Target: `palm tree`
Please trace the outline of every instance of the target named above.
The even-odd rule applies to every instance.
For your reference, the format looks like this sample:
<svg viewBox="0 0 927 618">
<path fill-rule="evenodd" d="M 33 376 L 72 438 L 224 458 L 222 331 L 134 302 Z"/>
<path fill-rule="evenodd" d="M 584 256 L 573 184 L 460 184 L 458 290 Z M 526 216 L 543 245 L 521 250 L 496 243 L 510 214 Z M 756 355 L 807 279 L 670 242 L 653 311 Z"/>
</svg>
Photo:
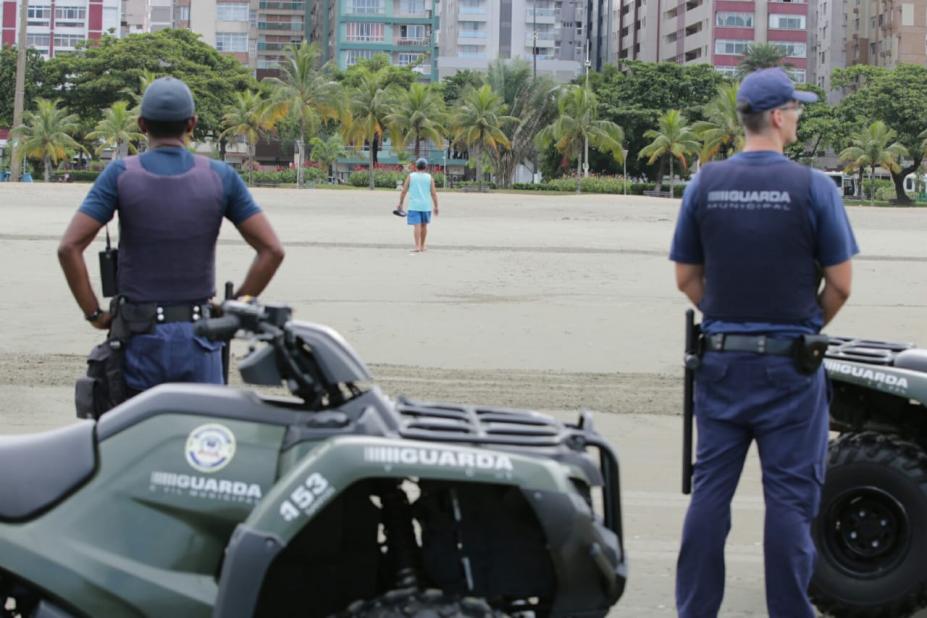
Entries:
<svg viewBox="0 0 927 618">
<path fill-rule="evenodd" d="M 23 118 L 23 124 L 15 128 L 12 135 L 20 144 L 20 153 L 23 158 L 29 157 L 43 160 L 45 182 L 49 182 L 52 166 L 57 167 L 60 161 L 66 159 L 71 152 L 85 150 L 71 135 L 79 130 L 79 117 L 75 114 L 69 114 L 67 108 L 59 108 L 60 100 L 53 101 L 38 97 L 36 101 L 36 111 L 27 111 Z"/>
<path fill-rule="evenodd" d="M 382 86 L 383 74 L 367 72 L 361 74 L 357 85 L 350 97 L 350 121 L 342 125 L 350 141 L 356 144 L 367 142 L 370 148 L 369 161 L 369 189 L 374 190 L 374 169 L 377 158 L 377 152 L 381 145 L 384 136 L 389 126 L 389 117 L 394 110 L 396 96 L 393 88 Z"/>
<path fill-rule="evenodd" d="M 738 77 L 742 77 L 754 71 L 763 69 L 776 67 L 791 68 L 791 65 L 784 62 L 786 56 L 781 47 L 771 43 L 758 43 L 749 45 L 746 48 L 744 56 L 738 65 Z"/>
<path fill-rule="evenodd" d="M 436 144 L 443 143 L 445 132 L 446 112 L 443 99 L 433 86 L 414 82 L 409 89 L 399 94 L 396 101 L 395 111 L 387 115 L 386 121 L 390 127 L 390 132 L 393 138 L 393 144 L 396 149 L 402 149 L 405 143 L 411 140 L 414 144 L 414 158 L 419 158 L 421 141 L 426 138 Z"/>
<path fill-rule="evenodd" d="M 651 165 L 664 156 L 669 159 L 670 171 L 671 195 L 675 196 L 673 163 L 677 159 L 685 170 L 687 168 L 689 156 L 698 152 L 700 147 L 693 131 L 687 124 L 687 118 L 678 110 L 668 110 L 658 120 L 659 128 L 646 131 L 643 137 L 653 140 L 638 153 L 640 158 L 649 157 L 647 164 Z M 662 186 L 662 169 L 657 185 Z"/>
<path fill-rule="evenodd" d="M 265 80 L 275 88 L 274 99 L 285 103 L 298 129 L 297 145 L 297 187 L 303 186 L 306 140 L 317 131 L 322 122 L 328 119 L 338 119 L 342 110 L 338 85 L 331 79 L 325 71 L 318 68 L 319 51 L 316 45 L 303 41 L 299 46 L 289 45 L 286 49 L 285 58 L 280 65 L 280 78 L 272 77 Z"/>
<path fill-rule="evenodd" d="M 511 145 L 495 155 L 495 166 L 503 186 L 509 187 L 514 180 L 515 170 L 519 164 L 531 160 L 536 164 L 537 150 L 534 138 L 541 130 L 556 119 L 559 87 L 549 76 L 534 77 L 528 62 L 524 60 L 505 61 L 500 59 L 490 64 L 486 79 L 491 88 L 500 95 L 508 111 L 515 120 L 504 124 L 502 128 Z"/>
<path fill-rule="evenodd" d="M 598 150 L 611 153 L 618 162 L 623 161 L 622 143 L 624 139 L 624 133 L 620 126 L 610 121 L 597 119 L 598 100 L 590 88 L 577 86 L 570 86 L 563 91 L 558 101 L 558 116 L 554 122 L 546 127 L 538 134 L 537 141 L 541 146 L 553 144 L 560 153 L 569 158 L 575 157 L 577 161 L 576 192 L 581 190 L 581 168 L 587 144 Z"/>
<path fill-rule="evenodd" d="M 94 131 L 86 135 L 87 139 L 100 142 L 95 154 L 100 155 L 102 151 L 109 148 L 113 149 L 115 159 L 120 159 L 127 153 L 134 153 L 138 151 L 133 143 L 143 141 L 145 137 L 138 129 L 136 113 L 128 109 L 128 103 L 124 101 L 118 101 L 105 111 L 103 119 L 98 122 Z"/>
<path fill-rule="evenodd" d="M 740 84 L 723 84 L 718 87 L 717 96 L 705 106 L 704 111 L 706 120 L 693 123 L 692 130 L 703 144 L 700 154 L 700 160 L 703 164 L 720 156 L 725 158 L 741 150 L 744 144 L 744 131 L 737 112 L 737 92 Z"/>
<path fill-rule="evenodd" d="M 324 164 L 328 167 L 329 177 L 334 175 L 332 167 L 335 162 L 346 154 L 344 143 L 340 135 L 336 134 L 330 136 L 325 140 L 315 136 L 310 142 L 311 147 L 310 160 Z"/>
<path fill-rule="evenodd" d="M 483 172 L 481 157 L 484 151 L 498 152 L 499 148 L 509 148 L 511 143 L 501 128 L 507 123 L 515 119 L 506 115 L 506 107 L 501 99 L 488 84 L 476 89 L 470 89 L 461 98 L 461 104 L 453 118 L 453 138 L 455 142 L 467 147 L 476 166 L 479 191 L 482 191 Z"/>
<path fill-rule="evenodd" d="M 870 191 L 870 201 L 874 198 L 874 188 L 873 179 L 875 168 L 879 166 L 897 173 L 901 167 L 899 163 L 904 158 L 910 156 L 908 151 L 900 142 L 893 142 L 897 134 L 882 121 L 877 121 L 862 129 L 851 136 L 850 141 L 851 145 L 839 153 L 839 160 L 847 162 L 846 171 L 869 169 Z"/>
<path fill-rule="evenodd" d="M 286 114 L 286 107 L 278 102 L 266 99 L 261 93 L 248 90 L 236 94 L 232 105 L 227 108 L 222 120 L 227 129 L 220 134 L 224 138 L 231 136 L 245 139 L 248 151 L 248 185 L 253 184 L 253 170 L 256 144 L 261 137 L 267 135 Z"/>
</svg>

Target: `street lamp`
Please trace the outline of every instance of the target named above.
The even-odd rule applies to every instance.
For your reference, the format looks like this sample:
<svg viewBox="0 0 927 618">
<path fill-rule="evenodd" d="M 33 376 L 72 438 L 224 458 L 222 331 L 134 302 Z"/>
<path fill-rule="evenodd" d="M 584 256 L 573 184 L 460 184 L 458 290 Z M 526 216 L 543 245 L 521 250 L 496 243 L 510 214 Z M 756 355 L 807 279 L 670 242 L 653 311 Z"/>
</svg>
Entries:
<svg viewBox="0 0 927 618">
<path fill-rule="evenodd" d="M 627 149 L 623 149 L 623 192 L 625 196 L 627 196 L 628 184 L 627 176 L 626 167 L 627 158 L 629 150 Z"/>
<path fill-rule="evenodd" d="M 586 46 L 586 52 L 584 64 L 585 70 L 585 87 L 588 93 L 589 85 L 589 71 L 591 64 L 589 57 L 589 42 L 587 37 Z M 588 177 L 588 171 L 589 167 L 588 158 L 588 136 L 584 136 L 584 152 L 583 173 L 584 177 Z"/>
</svg>

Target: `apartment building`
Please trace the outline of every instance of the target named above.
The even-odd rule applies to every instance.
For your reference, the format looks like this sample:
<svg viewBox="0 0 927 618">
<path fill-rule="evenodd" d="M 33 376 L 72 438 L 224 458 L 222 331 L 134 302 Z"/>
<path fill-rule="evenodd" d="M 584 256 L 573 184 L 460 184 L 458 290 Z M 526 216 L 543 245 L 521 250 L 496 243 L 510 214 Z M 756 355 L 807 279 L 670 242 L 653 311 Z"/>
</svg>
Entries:
<svg viewBox="0 0 927 618">
<path fill-rule="evenodd" d="M 927 38 L 927 1 L 907 2 L 889 0 L 845 0 L 846 10 L 845 43 L 845 65 L 864 64 L 893 68 L 899 64 L 915 64 L 924 65 L 927 60 L 925 45 Z"/>
<path fill-rule="evenodd" d="M 274 73 L 280 62 L 285 57 L 285 48 L 291 44 L 299 44 L 310 36 L 310 25 L 307 19 L 310 2 L 306 0 L 286 1 L 264 0 L 250 0 L 250 9 L 252 18 L 251 39 L 254 44 L 251 54 L 250 66 L 255 68 L 259 79 Z"/>
<path fill-rule="evenodd" d="M 28 0 L 27 44 L 49 58 L 59 54 L 73 51 L 81 42 L 100 39 L 104 33 L 110 32 L 116 35 L 120 34 L 121 10 L 121 0 Z M 14 45 L 18 43 L 19 5 L 26 0 L 3 0 L 0 4 L 0 23 L 2 27 L 0 34 L 0 45 Z"/>
<path fill-rule="evenodd" d="M 439 31 L 438 0 L 314 0 L 309 10 L 311 25 L 309 29 L 309 38 L 320 45 L 325 60 L 334 60 L 340 68 L 344 69 L 377 54 L 386 54 L 394 65 L 411 67 L 425 79 L 433 80 L 438 78 L 438 49 Z"/>
<path fill-rule="evenodd" d="M 583 71 L 588 51 L 591 66 L 598 66 L 607 60 L 607 31 L 602 42 L 589 36 L 590 22 L 596 24 L 601 19 L 608 19 L 597 13 L 600 0 L 446 0 L 441 18 L 440 53 L 438 64 L 439 75 L 443 77 L 464 69 L 485 70 L 491 61 L 497 59 L 524 59 L 536 66 L 538 74 L 551 75 L 560 81 L 569 81 Z M 595 15 L 590 20 L 589 9 L 594 4 Z"/>
<path fill-rule="evenodd" d="M 809 59 L 814 61 L 814 66 L 810 68 L 810 80 L 826 92 L 830 103 L 834 104 L 839 101 L 840 93 L 832 90 L 832 69 L 846 67 L 848 13 L 846 0 L 817 0 L 813 10 L 815 17 L 815 25 L 812 35 L 812 48 Z"/>
<path fill-rule="evenodd" d="M 793 79 L 800 82 L 807 82 L 809 65 L 809 27 L 809 6 L 804 0 L 760 1 L 726 0 L 615 0 L 617 4 L 612 21 L 613 32 L 611 60 L 632 59 L 683 63 L 711 63 L 718 71 L 733 74 L 748 46 L 757 43 L 771 43 L 781 48 L 791 66 Z"/>
</svg>

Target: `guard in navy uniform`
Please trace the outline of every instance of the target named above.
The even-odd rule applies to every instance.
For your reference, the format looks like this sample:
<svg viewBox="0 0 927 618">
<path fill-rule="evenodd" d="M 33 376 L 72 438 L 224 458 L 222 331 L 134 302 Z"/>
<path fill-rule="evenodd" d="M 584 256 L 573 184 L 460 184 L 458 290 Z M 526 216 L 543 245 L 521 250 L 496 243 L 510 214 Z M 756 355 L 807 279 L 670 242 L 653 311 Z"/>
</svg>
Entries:
<svg viewBox="0 0 927 618">
<path fill-rule="evenodd" d="M 193 334 L 193 322 L 208 316 L 210 299 L 215 296 L 215 247 L 222 219 L 230 219 L 246 242 L 256 251 L 256 257 L 236 295 L 258 295 L 267 285 L 283 259 L 283 249 L 270 224 L 237 173 L 226 164 L 189 153 L 184 146 L 184 136 L 194 130 L 197 121 L 192 93 L 182 81 L 168 77 L 155 80 L 143 95 L 138 126 L 149 138 L 148 153 L 112 162 L 99 177 L 67 229 L 58 249 L 59 259 L 72 293 L 89 323 L 124 340 L 123 375 L 127 396 L 165 382 L 222 383 L 221 345 Z M 120 234 L 116 319 L 100 305 L 90 283 L 82 252 L 118 211 Z"/>
<path fill-rule="evenodd" d="M 836 315 L 851 293 L 851 261 L 858 249 L 836 185 L 822 173 L 797 164 L 782 155 L 785 147 L 795 142 L 803 103 L 818 100 L 813 93 L 797 91 L 785 72 L 777 68 L 753 72 L 742 81 L 737 98 L 739 114 L 747 136 L 744 151 L 727 160 L 705 165 L 685 191 L 671 250 L 678 288 L 702 311 L 703 356 L 696 374 L 695 401 L 697 444 L 692 497 L 685 521 L 677 568 L 676 599 L 679 616 L 686 618 L 716 617 L 722 602 L 725 576 L 724 548 L 731 521 L 730 505 L 750 443 L 756 441 L 762 466 L 766 511 L 764 541 L 767 609 L 772 618 L 810 618 L 815 615 L 807 595 L 815 554 L 809 527 L 817 512 L 824 478 L 828 431 L 828 396 L 824 369 L 818 364 L 800 368 L 795 355 L 807 336 L 815 334 Z M 825 284 L 818 290 L 821 270 Z"/>
</svg>

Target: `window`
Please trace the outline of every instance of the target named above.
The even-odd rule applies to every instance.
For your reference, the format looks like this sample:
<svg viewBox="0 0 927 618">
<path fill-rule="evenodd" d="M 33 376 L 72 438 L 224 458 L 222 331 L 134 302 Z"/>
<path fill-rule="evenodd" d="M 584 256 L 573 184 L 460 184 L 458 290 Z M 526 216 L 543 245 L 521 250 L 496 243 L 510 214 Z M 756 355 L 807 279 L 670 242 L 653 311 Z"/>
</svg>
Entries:
<svg viewBox="0 0 927 618">
<path fill-rule="evenodd" d="M 349 11 L 350 13 L 362 15 L 373 15 L 380 14 L 383 12 L 380 0 L 350 0 Z"/>
<path fill-rule="evenodd" d="M 176 19 L 179 21 L 183 21 L 190 22 L 190 6 L 177 6 L 177 12 Z"/>
<path fill-rule="evenodd" d="M 399 66 L 408 66 L 417 63 L 423 58 L 424 54 L 418 53 L 398 53 L 398 62 Z"/>
<path fill-rule="evenodd" d="M 408 14 L 417 14 L 424 13 L 425 9 L 425 0 L 402 0 L 402 12 Z"/>
<path fill-rule="evenodd" d="M 86 8 L 81 6 L 62 6 L 55 9 L 55 16 L 56 26 L 63 27 L 84 27 L 84 21 L 86 18 Z"/>
<path fill-rule="evenodd" d="M 716 26 L 721 27 L 729 27 L 752 28 L 754 25 L 754 16 L 752 13 L 734 12 L 718 12 L 716 15 Z"/>
<path fill-rule="evenodd" d="M 36 7 L 30 6 L 27 10 L 27 24 L 34 26 L 48 26 L 51 15 L 51 8 L 47 6 L 40 6 Z"/>
<path fill-rule="evenodd" d="M 787 73 L 792 80 L 797 83 L 806 83 L 806 71 L 802 69 L 792 69 L 790 70 L 786 70 Z"/>
<path fill-rule="evenodd" d="M 346 66 L 352 66 L 362 59 L 372 59 L 376 52 L 373 50 L 365 50 L 351 49 L 346 51 L 345 57 L 346 61 Z"/>
<path fill-rule="evenodd" d="M 482 0 L 461 0 L 459 5 L 461 14 L 481 14 L 485 13 L 485 9 Z"/>
<path fill-rule="evenodd" d="M 169 5 L 165 7 L 161 6 L 153 6 L 151 9 L 151 22 L 159 22 L 157 23 L 170 22 L 172 19 L 172 9 Z"/>
<path fill-rule="evenodd" d="M 468 22 L 464 21 L 459 23 L 459 36 L 462 38 L 476 38 L 481 39 L 486 38 L 486 33 L 482 28 L 483 24 L 479 22 Z"/>
<path fill-rule="evenodd" d="M 769 29 L 794 30 L 802 30 L 806 29 L 806 17 L 802 15 L 769 14 Z"/>
<path fill-rule="evenodd" d="M 400 27 L 400 38 L 404 39 L 423 40 L 426 38 L 427 34 L 425 25 L 404 25 Z"/>
<path fill-rule="evenodd" d="M 233 4 L 218 4 L 216 7 L 217 21 L 236 21 L 240 22 L 249 21 L 250 15 L 249 5 L 242 3 L 237 3 Z"/>
<path fill-rule="evenodd" d="M 31 47 L 48 48 L 51 40 L 49 34 L 27 34 L 27 45 Z"/>
<path fill-rule="evenodd" d="M 737 72 L 737 66 L 716 66 L 715 68 L 717 72 L 728 77 L 732 77 L 736 76 Z"/>
<path fill-rule="evenodd" d="M 775 41 L 770 43 L 778 48 L 779 48 L 786 57 L 799 58 L 806 58 L 807 56 L 806 43 L 788 42 L 781 42 Z"/>
<path fill-rule="evenodd" d="M 458 48 L 458 53 L 459 57 L 476 58 L 486 58 L 485 47 L 478 45 L 460 45 Z"/>
<path fill-rule="evenodd" d="M 357 42 L 370 42 L 383 41 L 384 37 L 384 27 L 383 23 L 349 22 L 346 25 L 346 37 L 348 41 Z"/>
<path fill-rule="evenodd" d="M 245 53 L 248 51 L 248 37 L 247 33 L 216 32 L 216 49 L 219 51 Z"/>
<path fill-rule="evenodd" d="M 719 39 L 715 41 L 715 54 L 722 55 L 744 55 L 748 46 L 752 44 L 752 40 L 733 40 Z"/>
<path fill-rule="evenodd" d="M 66 34 L 56 34 L 54 37 L 54 44 L 56 49 L 73 49 L 77 47 L 77 45 L 85 40 L 82 35 Z"/>
</svg>

